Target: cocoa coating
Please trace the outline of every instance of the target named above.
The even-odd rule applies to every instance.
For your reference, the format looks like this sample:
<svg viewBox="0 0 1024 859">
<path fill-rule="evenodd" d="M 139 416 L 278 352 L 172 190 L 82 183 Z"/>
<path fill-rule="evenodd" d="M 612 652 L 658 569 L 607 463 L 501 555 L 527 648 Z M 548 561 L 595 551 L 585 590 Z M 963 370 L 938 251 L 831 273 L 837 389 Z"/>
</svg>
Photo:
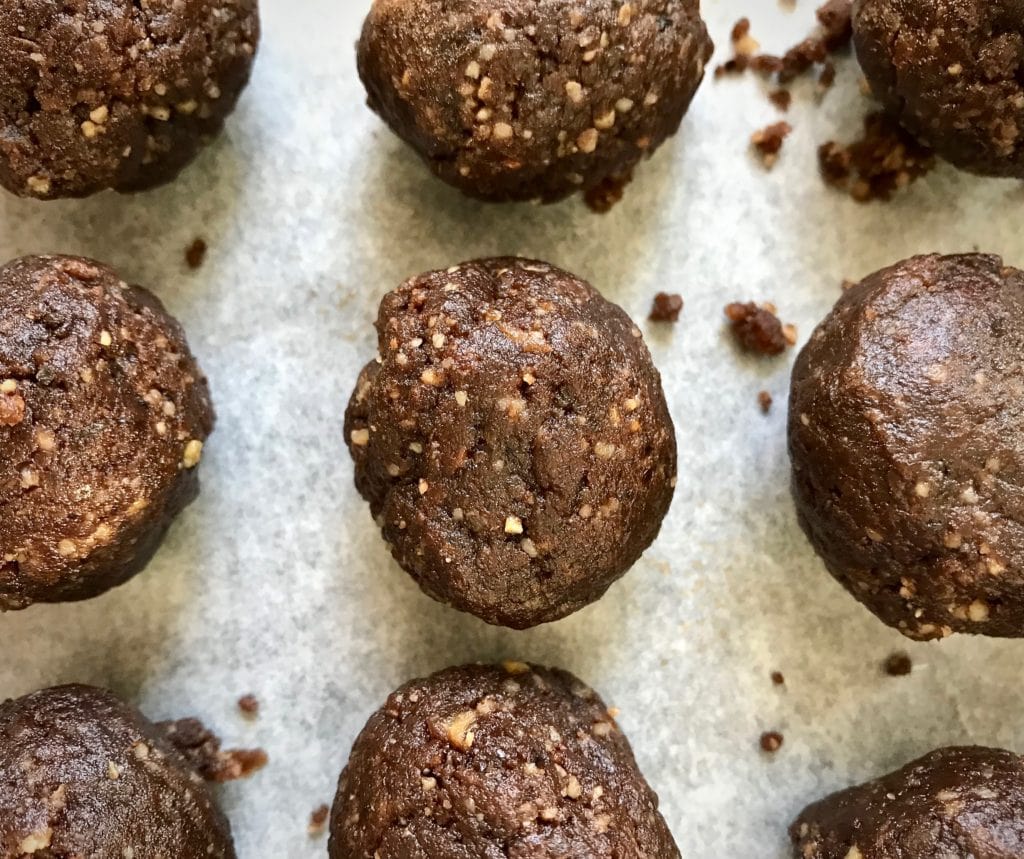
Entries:
<svg viewBox="0 0 1024 859">
<path fill-rule="evenodd" d="M 1005 750 L 976 747 L 941 748 L 880 779 L 832 795 L 806 808 L 790 829 L 794 859 L 989 859 L 1019 859 L 1024 853 L 1024 759 Z"/>
<path fill-rule="evenodd" d="M 235 857 L 229 825 L 204 782 L 146 718 L 105 690 L 79 685 L 47 689 L 0 704 L 0 855 L 7 857 L 124 859 L 129 856 L 228 859 Z"/>
<path fill-rule="evenodd" d="M 793 372 L 789 434 L 794 496 L 801 525 L 834 576 L 882 620 L 916 640 L 942 637 L 955 631 L 1001 636 L 1024 636 L 1024 375 L 1024 273 L 1005 266 L 997 256 L 920 256 L 880 271 L 846 291 L 800 355 Z"/>
<path fill-rule="evenodd" d="M 383 299 L 377 323 L 380 360 L 364 368 L 346 412 L 346 438 L 356 466 L 356 482 L 400 565 L 433 597 L 494 624 L 523 628 L 559 619 L 598 599 L 639 558 L 657 535 L 672 498 L 676 469 L 675 436 L 658 375 L 639 332 L 624 312 L 583 281 L 548 264 L 511 258 L 466 263 L 411 279 Z"/>
<path fill-rule="evenodd" d="M 72 257 L 25 257 L 0 268 L 0 610 L 24 608 L 36 602 L 56 602 L 89 598 L 127 580 L 146 565 L 173 519 L 198 493 L 197 465 L 203 441 L 212 430 L 213 416 L 207 383 L 190 352 L 181 329 L 149 291 L 125 285 L 111 269 L 93 261 Z"/>
<path fill-rule="evenodd" d="M 713 48 L 699 10 L 699 0 L 533 0 L 375 0 L 358 45 L 358 67 L 373 109 L 442 179 L 472 196 L 493 201 L 538 199 L 551 201 L 599 186 L 608 179 L 627 180 L 633 167 L 676 132 L 702 77 Z"/>
<path fill-rule="evenodd" d="M 171 180 L 221 128 L 249 77 L 259 31 L 256 0 L 72 0 L 60 4 L 45 0 L 0 0 L 0 184 L 16 194 L 40 198 L 81 197 L 109 188 L 125 192 L 145 189 Z"/>
<path fill-rule="evenodd" d="M 355 744 L 340 781 L 331 816 L 330 858 L 337 859 L 525 859 L 529 857 L 559 857 L 563 859 L 678 859 L 680 854 L 658 809 L 658 799 L 638 769 L 631 748 L 599 696 L 567 672 L 507 662 L 502 666 L 468 666 L 451 668 L 401 687 L 370 719 Z"/>
<path fill-rule="evenodd" d="M 980 174 L 1024 178 L 1024 7 L 1019 0 L 857 0 L 854 13 L 854 40 L 859 60 L 874 93 L 911 133 L 957 167 Z"/>
</svg>

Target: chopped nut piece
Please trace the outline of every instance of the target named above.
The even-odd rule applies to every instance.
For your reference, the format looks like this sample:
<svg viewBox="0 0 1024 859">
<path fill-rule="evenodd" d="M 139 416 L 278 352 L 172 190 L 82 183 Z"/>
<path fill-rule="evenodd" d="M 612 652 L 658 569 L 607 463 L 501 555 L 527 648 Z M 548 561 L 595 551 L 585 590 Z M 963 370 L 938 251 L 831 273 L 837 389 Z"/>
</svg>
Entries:
<svg viewBox="0 0 1024 859">
<path fill-rule="evenodd" d="M 188 442 L 185 447 L 182 458 L 182 463 L 184 467 L 188 469 L 195 468 L 201 460 L 204 444 L 201 440 L 193 439 Z"/>
<path fill-rule="evenodd" d="M 477 715 L 474 710 L 468 710 L 457 715 L 448 723 L 446 735 L 450 744 L 461 751 L 468 751 L 472 746 L 475 736 L 472 729 L 476 722 Z"/>
<path fill-rule="evenodd" d="M 524 533 L 524 530 L 522 522 L 520 518 L 516 516 L 508 516 L 505 521 L 504 530 L 506 534 L 513 535 L 520 535 Z"/>
</svg>

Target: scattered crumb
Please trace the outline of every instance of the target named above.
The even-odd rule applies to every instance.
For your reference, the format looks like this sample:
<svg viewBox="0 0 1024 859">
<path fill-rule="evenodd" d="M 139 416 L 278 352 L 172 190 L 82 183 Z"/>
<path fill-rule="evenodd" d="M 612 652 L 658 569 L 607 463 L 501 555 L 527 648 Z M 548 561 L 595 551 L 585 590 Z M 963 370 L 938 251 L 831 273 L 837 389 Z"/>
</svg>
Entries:
<svg viewBox="0 0 1024 859">
<path fill-rule="evenodd" d="M 766 169 L 771 169 L 778 159 L 778 155 L 786 138 L 793 130 L 790 124 L 783 121 L 768 126 L 754 133 L 751 138 L 751 143 L 759 154 L 762 162 Z"/>
<path fill-rule="evenodd" d="M 933 169 L 937 160 L 931 150 L 921 144 L 900 126 L 897 121 L 880 112 L 874 112 L 865 117 L 863 137 L 847 146 L 830 140 L 819 148 L 819 167 L 825 183 L 849 193 L 858 203 L 891 199 L 894 193 L 910 184 Z"/>
<path fill-rule="evenodd" d="M 774 671 L 770 674 L 773 685 L 780 686 L 785 684 L 785 679 L 783 674 L 779 671 Z"/>
<path fill-rule="evenodd" d="M 309 835 L 314 837 L 323 833 L 331 810 L 327 804 L 322 804 L 311 813 L 308 828 Z"/>
<path fill-rule="evenodd" d="M 775 753 L 783 746 L 784 738 L 782 734 L 777 732 L 766 732 L 761 735 L 760 742 L 760 746 L 762 750 L 768 753 Z"/>
<path fill-rule="evenodd" d="M 784 112 L 788 111 L 792 102 L 792 94 L 789 90 L 783 89 L 776 89 L 769 93 L 769 100 L 780 110 Z"/>
<path fill-rule="evenodd" d="M 773 404 L 773 397 L 767 390 L 761 390 L 758 395 L 758 402 L 762 412 L 765 414 L 769 413 Z M 773 683 L 777 672 L 771 676 L 773 676 Z M 779 674 L 780 678 L 783 675 Z"/>
<path fill-rule="evenodd" d="M 777 317 L 774 307 L 770 304 L 758 305 L 752 302 L 744 303 L 733 302 L 725 308 L 725 314 L 730 321 L 733 334 L 739 345 L 747 351 L 770 356 L 781 355 L 787 347 L 795 344 L 795 329 L 791 326 L 784 326 Z"/>
<path fill-rule="evenodd" d="M 267 764 L 268 756 L 263 749 L 239 749 L 221 750 L 221 740 L 196 719 L 189 718 L 161 723 L 156 727 L 161 729 L 169 741 L 205 780 L 221 783 L 247 778 Z"/>
<path fill-rule="evenodd" d="M 731 31 L 731 39 L 734 53 L 733 57 L 717 67 L 715 71 L 715 76 L 720 77 L 727 74 L 740 74 L 748 68 L 751 57 L 756 53 L 760 46 L 750 33 L 751 26 L 748 18 L 744 17 L 738 20 Z"/>
<path fill-rule="evenodd" d="M 893 677 L 909 675 L 912 671 L 913 665 L 910 656 L 905 652 L 895 652 L 886 658 L 883 666 L 886 674 Z"/>
<path fill-rule="evenodd" d="M 255 696 L 251 694 L 246 694 L 239 699 L 237 703 L 239 709 L 244 714 L 251 717 L 255 717 L 259 712 L 260 706 L 259 702 Z"/>
<path fill-rule="evenodd" d="M 632 181 L 632 172 L 624 176 L 613 176 L 605 178 L 601 183 L 588 189 L 584 195 L 584 200 L 587 206 L 593 211 L 600 214 L 606 214 L 623 198 L 626 186 Z"/>
<path fill-rule="evenodd" d="M 185 251 L 185 259 L 187 264 L 190 269 L 195 270 L 201 267 L 205 259 L 208 248 L 207 243 L 201 238 L 197 237 Z"/>
<path fill-rule="evenodd" d="M 656 322 L 677 322 L 684 305 L 681 295 L 658 292 L 654 298 L 649 319 Z"/>
</svg>

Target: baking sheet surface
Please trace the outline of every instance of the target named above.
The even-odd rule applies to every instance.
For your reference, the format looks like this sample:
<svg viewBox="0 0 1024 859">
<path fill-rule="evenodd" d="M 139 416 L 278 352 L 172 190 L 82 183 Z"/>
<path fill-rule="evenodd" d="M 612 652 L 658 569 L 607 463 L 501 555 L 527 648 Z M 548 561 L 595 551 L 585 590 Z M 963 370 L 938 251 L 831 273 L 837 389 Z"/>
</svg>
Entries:
<svg viewBox="0 0 1024 859">
<path fill-rule="evenodd" d="M 797 87 L 788 119 L 796 129 L 770 174 L 746 151 L 750 132 L 780 118 L 755 77 L 705 81 L 679 135 L 640 170 L 621 205 L 598 217 L 576 200 L 550 207 L 494 207 L 466 200 L 431 177 L 365 107 L 352 51 L 368 0 L 263 0 L 264 34 L 254 78 L 224 136 L 172 185 L 144 195 L 46 203 L 0 198 L 0 256 L 60 251 L 97 257 L 158 293 L 182 322 L 213 387 L 220 422 L 204 453 L 202 496 L 181 518 L 150 568 L 128 585 L 87 604 L 42 607 L 0 617 L 0 698 L 71 680 L 108 685 L 156 718 L 198 714 L 233 744 L 262 745 L 272 758 L 265 772 L 221 792 L 242 857 L 323 857 L 326 843 L 305 834 L 310 811 L 329 800 L 355 734 L 391 689 L 407 679 L 460 662 L 512 657 L 564 666 L 594 685 L 615 706 L 685 856 L 783 859 L 786 826 L 803 805 L 829 791 L 883 772 L 942 744 L 972 742 L 1024 749 L 1020 643 L 960 637 L 938 644 L 911 644 L 875 620 L 828 577 L 798 530 L 789 496 L 784 429 L 790 356 L 766 362 L 739 355 L 722 327 L 722 306 L 734 299 L 772 300 L 805 338 L 839 295 L 840 283 L 917 252 L 987 250 L 1024 266 L 1021 186 L 938 170 L 889 205 L 862 206 L 825 188 L 816 173 L 815 147 L 828 138 L 850 139 L 867 107 L 853 61 L 843 61 L 836 88 L 818 105 L 810 82 Z M 394 564 L 356 491 L 341 429 L 343 409 L 359 368 L 376 351 L 372 321 L 381 296 L 409 274 L 499 252 L 543 258 L 586 277 L 640 322 L 663 377 L 680 439 L 680 483 L 660 540 L 601 602 L 562 622 L 524 633 L 495 629 L 432 602 Z M 747 13 L 765 50 L 780 51 L 810 32 L 812 0 L 787 12 L 771 1 L 704 0 L 705 13 L 723 61 L 734 19 Z M 687 305 L 677 327 L 643 322 L 658 290 L 680 291 Z M 879 663 L 895 649 L 908 649 L 916 666 L 910 677 L 888 678 Z M 186 269 L 183 251 L 199 235 L 211 248 L 199 272 Z M 783 732 L 786 744 L 773 758 L 760 753 L 757 739 L 766 729 Z M 243 720 L 234 702 L 251 691 L 263 705 L 257 721 Z M 762 388 L 777 400 L 766 418 L 755 400 Z M 785 673 L 785 688 L 772 687 L 772 670 Z"/>
</svg>

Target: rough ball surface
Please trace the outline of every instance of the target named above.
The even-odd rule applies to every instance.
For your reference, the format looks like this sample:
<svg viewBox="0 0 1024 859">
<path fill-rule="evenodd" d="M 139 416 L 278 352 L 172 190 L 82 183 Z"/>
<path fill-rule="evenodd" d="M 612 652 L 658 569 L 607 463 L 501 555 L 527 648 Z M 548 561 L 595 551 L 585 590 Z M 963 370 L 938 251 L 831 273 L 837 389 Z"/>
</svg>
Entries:
<svg viewBox="0 0 1024 859">
<path fill-rule="evenodd" d="M 191 354 L 180 327 L 150 292 L 124 284 L 115 272 L 100 263 L 73 257 L 26 257 L 0 268 L 0 610 L 24 608 L 36 602 L 59 602 L 93 597 L 129 579 L 147 563 L 174 517 L 199 493 L 197 465 L 214 420 L 207 383 Z"/>
<path fill-rule="evenodd" d="M 961 631 L 998 636 L 1024 636 L 1024 375 L 1024 274 L 989 255 L 933 256 L 915 257 L 878 272 L 846 292 L 807 344 L 794 367 L 789 425 L 794 495 L 801 524 L 834 576 L 882 620 L 913 638 L 930 639 Z"/>
<path fill-rule="evenodd" d="M 544 263 L 501 257 L 474 262 L 412 278 L 382 300 L 377 325 L 380 360 L 369 363 L 360 376 L 346 414 L 346 438 L 356 466 L 356 482 L 400 565 L 433 597 L 494 624 L 523 628 L 561 618 L 598 599 L 643 553 L 656 536 L 672 499 L 676 469 L 675 435 L 658 375 L 640 333 L 623 311 L 577 277 Z"/>
<path fill-rule="evenodd" d="M 145 189 L 171 180 L 221 128 L 249 77 L 259 33 L 256 0 L 74 0 L 60 4 L 45 0 L 1 0 L 0 5 L 0 184 L 16 194 L 36 198 L 81 197 L 109 188 L 125 192 Z"/>
<path fill-rule="evenodd" d="M 874 93 L 910 132 L 955 166 L 984 175 L 1024 178 L 1024 8 L 1018 0 L 858 0 L 854 12 L 854 39 L 859 60 Z"/>
<path fill-rule="evenodd" d="M 105 690 L 84 686 L 66 686 L 48 689 L 0 704 L 0 855 L 21 859 L 52 857 L 98 857 L 102 859 L 157 857 L 236 859 L 228 822 L 201 777 L 190 767 L 152 722 Z"/>
<path fill-rule="evenodd" d="M 503 0 L 376 0 L 367 18 L 358 49 L 359 72 L 368 93 L 370 105 L 398 135 L 415 149 L 438 176 L 472 196 L 493 201 L 538 199 L 552 201 L 606 182 L 628 179 L 634 167 L 676 132 L 702 78 L 713 48 L 700 14 L 699 0 L 540 0 L 528 3 Z"/>
<path fill-rule="evenodd" d="M 569 673 L 516 663 L 452 668 L 400 688 L 370 719 L 355 744 L 341 779 L 331 816 L 330 859 L 405 859 L 476 859 L 480 857 L 560 857 L 564 859 L 678 859 L 680 854 L 658 809 L 658 799 L 639 771 L 630 747 L 600 697 Z"/>
</svg>

